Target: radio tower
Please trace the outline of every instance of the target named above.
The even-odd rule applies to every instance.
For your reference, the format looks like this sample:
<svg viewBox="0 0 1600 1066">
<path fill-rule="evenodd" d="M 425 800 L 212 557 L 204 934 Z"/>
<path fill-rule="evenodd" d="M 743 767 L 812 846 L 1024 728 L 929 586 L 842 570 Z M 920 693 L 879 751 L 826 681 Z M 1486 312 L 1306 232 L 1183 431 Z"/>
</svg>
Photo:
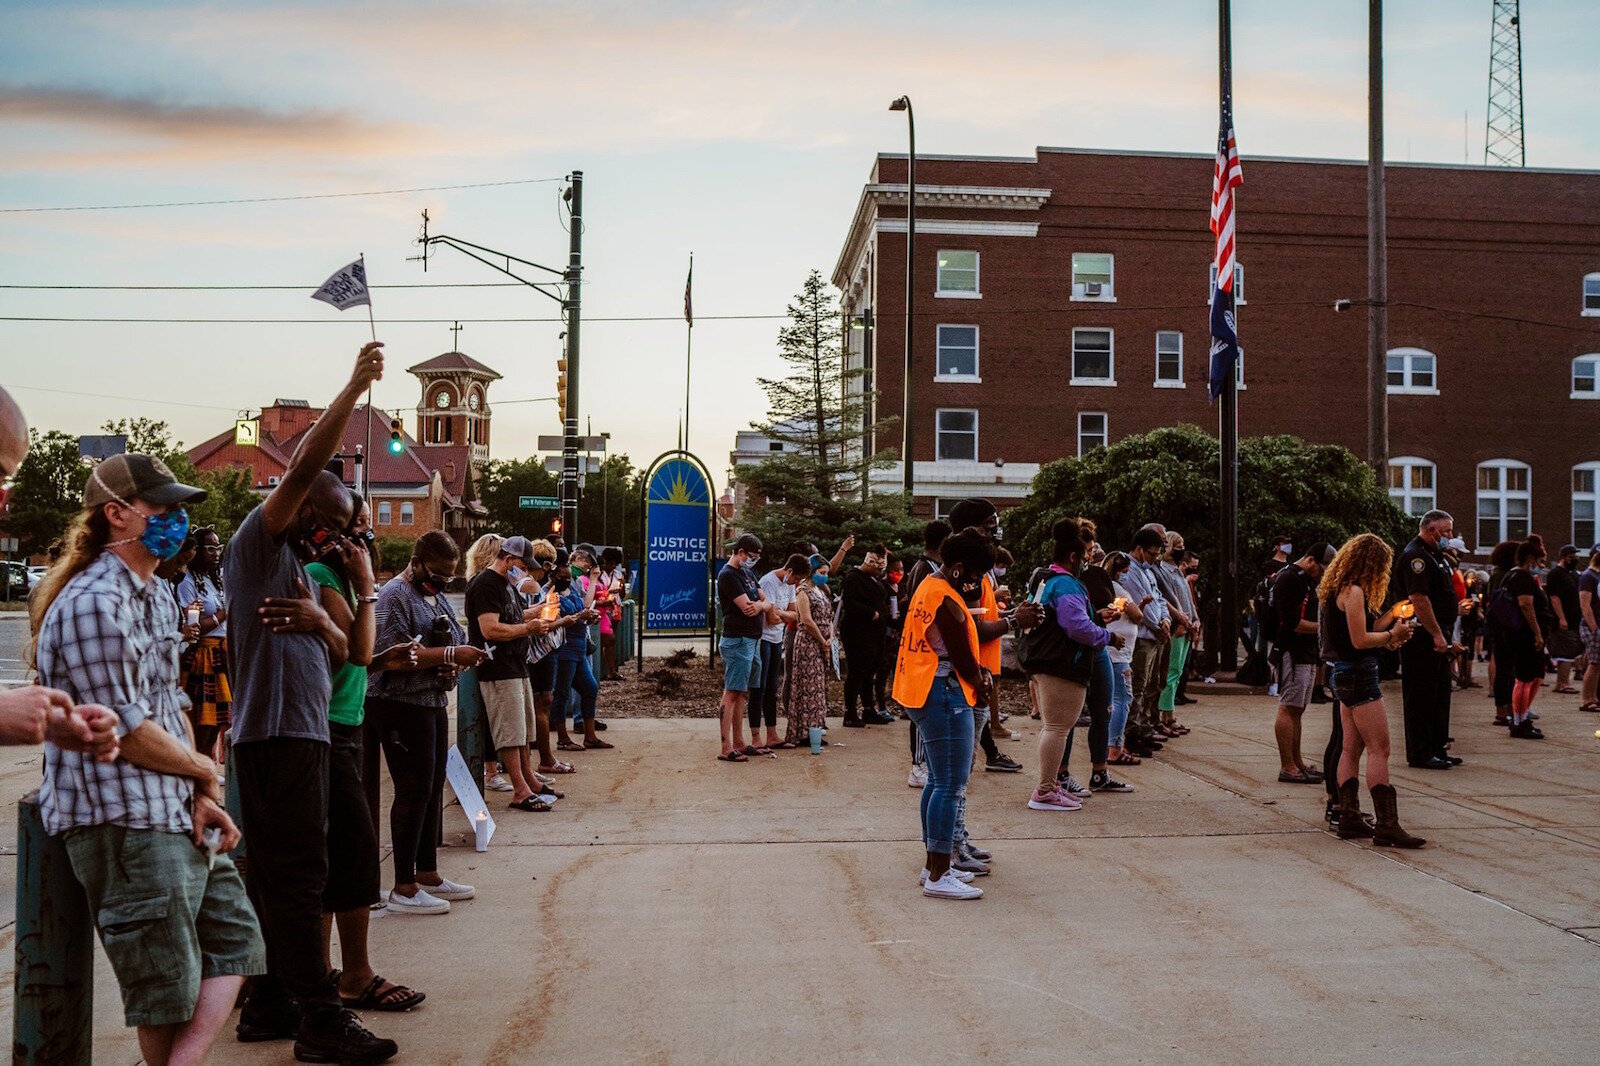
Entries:
<svg viewBox="0 0 1600 1066">
<path fill-rule="evenodd" d="M 1526 166 L 1522 88 L 1520 25 L 1520 0 L 1493 0 L 1492 29 L 1488 93 L 1485 165 Z"/>
</svg>

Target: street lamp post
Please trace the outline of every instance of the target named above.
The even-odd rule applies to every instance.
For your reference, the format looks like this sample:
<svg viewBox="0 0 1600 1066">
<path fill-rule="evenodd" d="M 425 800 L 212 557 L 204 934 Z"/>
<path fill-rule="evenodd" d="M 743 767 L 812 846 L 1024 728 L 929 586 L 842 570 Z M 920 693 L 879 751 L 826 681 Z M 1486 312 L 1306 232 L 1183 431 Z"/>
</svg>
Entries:
<svg viewBox="0 0 1600 1066">
<path fill-rule="evenodd" d="M 905 334 L 902 415 L 902 442 L 903 490 L 907 499 L 908 513 L 914 509 L 912 390 L 915 238 L 916 225 L 915 174 L 916 160 L 914 114 L 909 96 L 902 95 L 889 104 L 890 111 L 905 111 L 908 121 L 907 224 Z"/>
</svg>

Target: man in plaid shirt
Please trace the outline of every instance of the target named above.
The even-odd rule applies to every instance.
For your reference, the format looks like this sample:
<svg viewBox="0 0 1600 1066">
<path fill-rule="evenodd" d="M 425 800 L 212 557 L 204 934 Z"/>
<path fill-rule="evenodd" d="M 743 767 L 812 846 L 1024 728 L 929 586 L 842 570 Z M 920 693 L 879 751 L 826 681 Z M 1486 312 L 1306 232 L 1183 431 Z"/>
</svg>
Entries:
<svg viewBox="0 0 1600 1066">
<path fill-rule="evenodd" d="M 84 509 L 67 535 L 68 552 L 46 578 L 33 603 L 38 630 L 36 661 L 41 683 L 116 716 L 121 757 L 107 763 L 47 741 L 40 807 L 46 831 L 61 838 L 93 912 L 100 939 L 121 987 L 127 1025 L 137 1026 L 142 1055 L 148 1063 L 199 1062 L 228 1016 L 245 976 L 265 971 L 264 945 L 237 870 L 226 853 L 238 843 L 239 832 L 223 809 L 215 764 L 193 748 L 178 684 L 179 618 L 175 600 L 155 578 L 156 565 L 180 550 L 188 527 L 184 503 L 205 498 L 202 491 L 182 484 L 154 457 L 134 454 L 109 458 L 93 471 L 83 497 Z"/>
</svg>

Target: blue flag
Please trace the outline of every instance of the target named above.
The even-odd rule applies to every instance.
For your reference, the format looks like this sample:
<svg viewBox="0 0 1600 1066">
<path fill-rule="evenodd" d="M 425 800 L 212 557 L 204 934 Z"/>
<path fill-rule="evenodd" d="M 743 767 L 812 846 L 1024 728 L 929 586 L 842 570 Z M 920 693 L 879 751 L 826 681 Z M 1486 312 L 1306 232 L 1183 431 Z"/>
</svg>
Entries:
<svg viewBox="0 0 1600 1066">
<path fill-rule="evenodd" d="M 1219 285 L 1214 288 L 1210 314 L 1210 332 L 1211 336 L 1209 394 L 1211 400 L 1215 401 L 1221 394 L 1225 386 L 1230 365 L 1238 359 L 1240 353 L 1235 323 L 1234 295 L 1230 289 L 1224 289 Z"/>
</svg>

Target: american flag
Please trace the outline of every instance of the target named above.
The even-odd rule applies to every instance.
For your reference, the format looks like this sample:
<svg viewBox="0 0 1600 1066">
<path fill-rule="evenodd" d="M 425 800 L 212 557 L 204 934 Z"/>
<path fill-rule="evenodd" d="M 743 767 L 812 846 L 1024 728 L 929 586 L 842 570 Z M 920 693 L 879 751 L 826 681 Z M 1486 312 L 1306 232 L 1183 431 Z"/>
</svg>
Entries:
<svg viewBox="0 0 1600 1066">
<path fill-rule="evenodd" d="M 692 301 L 692 256 L 691 254 L 684 296 L 684 317 L 691 329 L 693 324 Z"/>
<path fill-rule="evenodd" d="M 1222 393 L 1229 367 L 1240 355 L 1235 325 L 1233 288 L 1236 269 L 1235 226 L 1233 189 L 1242 184 L 1242 173 L 1231 118 L 1231 99 L 1225 97 L 1222 106 L 1211 202 L 1210 228 L 1215 236 L 1215 254 L 1216 284 L 1213 291 L 1211 314 L 1211 335 L 1210 396 L 1214 400 Z"/>
</svg>

